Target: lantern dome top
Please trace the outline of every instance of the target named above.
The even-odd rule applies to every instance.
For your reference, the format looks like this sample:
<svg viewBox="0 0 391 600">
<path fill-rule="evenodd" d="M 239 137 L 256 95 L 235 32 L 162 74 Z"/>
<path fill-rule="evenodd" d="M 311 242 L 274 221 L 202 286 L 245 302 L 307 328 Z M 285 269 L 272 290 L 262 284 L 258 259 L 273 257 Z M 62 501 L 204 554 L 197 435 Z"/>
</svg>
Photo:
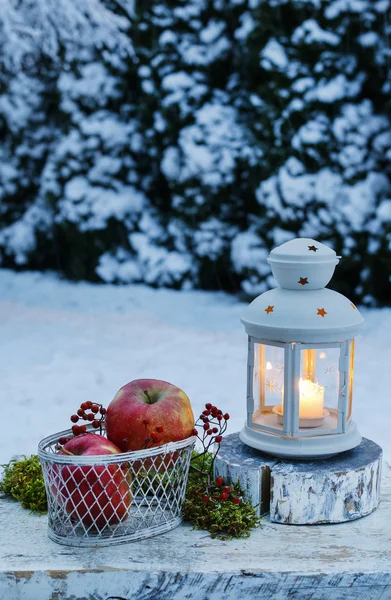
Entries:
<svg viewBox="0 0 391 600">
<path fill-rule="evenodd" d="M 310 238 L 296 238 L 285 243 L 277 247 L 271 251 L 268 261 L 271 266 L 274 277 L 282 288 L 291 289 L 303 289 L 307 291 L 314 289 L 320 289 L 326 286 L 330 280 L 340 259 L 331 248 Z M 304 272 L 308 277 L 303 277 Z"/>
<path fill-rule="evenodd" d="M 306 238 L 298 238 L 282 245 L 272 251 L 268 260 L 271 265 L 273 273 L 281 288 L 272 289 L 256 298 L 245 310 L 241 320 L 248 334 L 259 339 L 281 342 L 317 343 L 339 341 L 353 338 L 358 332 L 363 322 L 363 318 L 353 303 L 343 295 L 324 287 L 331 278 L 339 258 L 333 250 L 314 240 Z"/>
<path fill-rule="evenodd" d="M 334 261 L 338 258 L 334 250 L 325 245 L 310 238 L 295 238 L 273 249 L 270 254 L 270 259 L 274 260 L 294 262 L 298 260 L 306 262 L 329 262 L 330 260 Z"/>
</svg>

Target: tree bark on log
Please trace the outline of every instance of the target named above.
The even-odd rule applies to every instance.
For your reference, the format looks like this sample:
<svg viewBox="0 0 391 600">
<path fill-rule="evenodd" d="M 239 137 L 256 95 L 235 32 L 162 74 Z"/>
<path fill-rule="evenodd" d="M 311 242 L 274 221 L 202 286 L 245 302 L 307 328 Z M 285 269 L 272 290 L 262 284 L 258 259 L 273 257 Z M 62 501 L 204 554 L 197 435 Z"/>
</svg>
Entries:
<svg viewBox="0 0 391 600">
<path fill-rule="evenodd" d="M 271 479 L 270 518 L 272 522 L 299 525 L 312 525 L 324 523 L 340 523 L 356 519 L 368 515 L 376 509 L 380 500 L 380 486 L 382 450 L 377 444 L 365 438 L 357 448 L 328 459 L 319 461 L 281 461 L 272 468 Z"/>
<path fill-rule="evenodd" d="M 243 444 L 239 437 L 239 433 L 235 433 L 225 437 L 215 461 L 215 476 L 221 476 L 226 484 L 239 482 L 247 499 L 257 508 L 259 516 L 270 512 L 270 521 L 277 523 L 300 525 L 312 525 L 326 523 L 339 523 L 353 520 L 368 515 L 376 509 L 380 500 L 380 489 L 382 450 L 375 442 L 364 438 L 358 447 L 330 458 L 321 460 L 298 461 L 274 458 Z"/>
</svg>

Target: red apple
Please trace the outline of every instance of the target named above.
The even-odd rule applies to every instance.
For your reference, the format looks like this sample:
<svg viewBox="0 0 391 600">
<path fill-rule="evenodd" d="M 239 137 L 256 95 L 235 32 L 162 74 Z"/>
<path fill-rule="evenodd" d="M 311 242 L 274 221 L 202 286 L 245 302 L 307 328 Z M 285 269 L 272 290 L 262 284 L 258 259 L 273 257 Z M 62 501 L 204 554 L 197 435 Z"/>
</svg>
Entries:
<svg viewBox="0 0 391 600">
<path fill-rule="evenodd" d="M 181 389 L 167 382 L 153 379 L 141 379 L 132 381 L 121 388 L 108 407 L 105 422 L 107 437 L 120 448 L 124 451 L 131 451 L 143 449 L 147 446 L 155 447 L 173 441 L 178 441 L 190 437 L 194 427 L 194 417 L 189 398 Z"/>
<path fill-rule="evenodd" d="M 128 509 L 132 499 L 130 487 L 130 475 L 120 464 L 112 464 L 108 465 L 83 465 L 79 466 L 69 465 L 61 467 L 61 478 L 64 486 L 59 491 L 65 508 L 72 520 L 81 520 L 85 527 L 93 526 L 100 530 L 107 524 L 116 524 L 126 519 Z M 72 456 L 89 456 L 119 454 L 121 450 L 102 435 L 87 433 L 73 438 L 65 444 L 59 454 L 66 454 Z"/>
</svg>

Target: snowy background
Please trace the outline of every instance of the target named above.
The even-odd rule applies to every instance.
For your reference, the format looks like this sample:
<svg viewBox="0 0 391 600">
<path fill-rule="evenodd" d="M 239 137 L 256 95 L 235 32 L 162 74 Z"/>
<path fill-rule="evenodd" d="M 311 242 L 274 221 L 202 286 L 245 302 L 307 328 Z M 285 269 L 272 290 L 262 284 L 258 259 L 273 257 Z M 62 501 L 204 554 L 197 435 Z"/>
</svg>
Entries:
<svg viewBox="0 0 391 600">
<path fill-rule="evenodd" d="M 230 431 L 240 429 L 245 412 L 246 337 L 238 320 L 246 301 L 274 285 L 266 259 L 272 248 L 299 235 L 324 241 L 344 257 L 330 285 L 364 308 L 365 327 L 357 345 L 355 418 L 362 433 L 382 444 L 391 459 L 387 406 L 390 385 L 391 277 L 391 0 L 87 0 L 0 0 L 0 401 L 3 425 L 0 444 L 0 463 L 15 454 L 35 452 L 39 438 L 67 426 L 69 417 L 83 400 L 92 399 L 107 404 L 120 386 L 137 377 L 163 378 L 186 390 L 198 414 L 205 402 L 213 401 L 232 414 Z"/>
<path fill-rule="evenodd" d="M 250 298 L 271 286 L 265 258 L 272 247 L 297 236 L 311 237 L 330 244 L 345 260 L 334 277 L 333 286 L 356 302 L 370 306 L 391 304 L 391 106 L 390 0 L 73 0 L 0 0 L 0 28 L 0 261 L 3 267 L 22 269 L 52 269 L 71 279 L 119 283 L 140 282 L 159 287 L 237 290 Z"/>
<path fill-rule="evenodd" d="M 202 411 L 206 402 L 215 403 L 231 415 L 228 433 L 238 431 L 243 425 L 246 412 L 246 375 L 247 337 L 240 322 L 240 316 L 246 305 L 226 294 L 196 291 L 154 290 L 144 286 L 119 286 L 59 281 L 56 276 L 31 273 L 17 274 L 3 269 L 0 273 L 0 400 L 2 429 L 0 447 L 0 464 L 8 461 L 13 454 L 35 453 L 39 439 L 70 426 L 69 417 L 83 401 L 90 399 L 108 405 L 118 388 L 134 378 L 149 377 L 167 380 L 181 387 L 190 397 L 196 416 Z M 356 353 L 353 416 L 362 434 L 382 445 L 387 459 L 391 461 L 389 403 L 391 348 L 389 340 L 391 328 L 391 309 L 363 309 L 365 320 L 363 331 L 356 340 Z"/>
</svg>

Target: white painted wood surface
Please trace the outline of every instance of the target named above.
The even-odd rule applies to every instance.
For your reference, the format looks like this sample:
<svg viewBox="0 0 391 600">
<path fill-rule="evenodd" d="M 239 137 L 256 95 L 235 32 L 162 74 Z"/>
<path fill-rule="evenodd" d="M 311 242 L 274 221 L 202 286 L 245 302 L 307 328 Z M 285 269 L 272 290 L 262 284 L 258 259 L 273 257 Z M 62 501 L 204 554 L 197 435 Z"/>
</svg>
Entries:
<svg viewBox="0 0 391 600">
<path fill-rule="evenodd" d="M 159 537 L 109 548 L 77 549 L 58 545 L 48 539 L 46 532 L 47 520 L 21 509 L 18 504 L 7 500 L 0 500 L 0 600 L 108 600 L 114 597 L 130 600 L 250 600 L 254 598 L 286 600 L 391 600 L 391 468 L 384 464 L 381 502 L 377 511 L 362 519 L 337 525 L 290 527 L 272 523 L 265 517 L 263 529 L 255 530 L 249 539 L 228 541 L 212 540 L 207 533 L 182 526 Z"/>
</svg>

